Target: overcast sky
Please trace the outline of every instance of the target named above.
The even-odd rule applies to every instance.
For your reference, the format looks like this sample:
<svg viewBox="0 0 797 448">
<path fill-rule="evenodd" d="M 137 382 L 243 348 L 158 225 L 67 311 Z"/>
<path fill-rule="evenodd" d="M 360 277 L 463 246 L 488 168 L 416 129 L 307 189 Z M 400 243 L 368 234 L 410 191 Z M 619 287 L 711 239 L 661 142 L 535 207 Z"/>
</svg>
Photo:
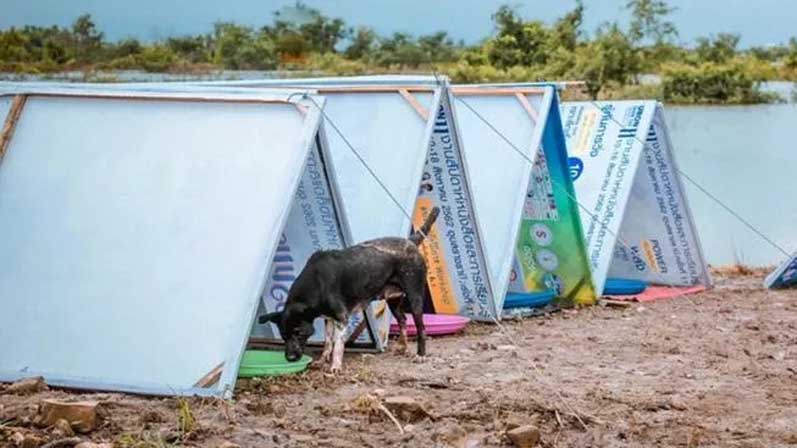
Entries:
<svg viewBox="0 0 797 448">
<path fill-rule="evenodd" d="M 27 24 L 42 25 L 68 25 L 80 14 L 90 12 L 101 29 L 111 41 L 130 36 L 145 40 L 152 40 L 177 35 L 208 32 L 215 21 L 224 20 L 255 26 L 270 23 L 274 9 L 295 4 L 294 0 L 141 0 L 134 1 L 114 0 L 0 0 L 0 29 Z M 305 4 L 319 9 L 330 16 L 343 18 L 349 25 L 369 25 L 382 34 L 403 31 L 418 35 L 445 29 L 454 38 L 473 43 L 492 33 L 491 13 L 504 3 L 516 5 L 522 16 L 550 22 L 573 7 L 574 0 L 530 0 L 526 1 L 488 0 L 305 0 Z M 691 42 L 697 37 L 722 32 L 736 32 L 743 36 L 742 45 L 747 46 L 786 42 L 792 36 L 797 35 L 797 0 L 670 0 L 670 4 L 679 8 L 672 18 L 680 31 L 680 41 Z M 613 20 L 628 22 L 623 6 L 626 0 L 586 0 L 586 30 L 591 31 L 601 23 Z"/>
</svg>

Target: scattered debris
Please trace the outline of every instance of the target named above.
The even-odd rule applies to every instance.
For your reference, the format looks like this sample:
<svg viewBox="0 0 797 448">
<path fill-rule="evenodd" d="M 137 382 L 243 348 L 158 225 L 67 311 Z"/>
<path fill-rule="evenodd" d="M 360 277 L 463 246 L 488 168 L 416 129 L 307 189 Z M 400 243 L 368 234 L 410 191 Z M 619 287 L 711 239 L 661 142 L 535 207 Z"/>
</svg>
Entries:
<svg viewBox="0 0 797 448">
<path fill-rule="evenodd" d="M 634 304 L 629 301 L 620 300 L 606 299 L 601 299 L 598 304 L 601 306 L 617 308 L 629 308 Z"/>
<path fill-rule="evenodd" d="M 485 446 L 485 442 L 487 438 L 487 434 L 483 433 L 476 433 L 474 434 L 469 434 L 464 437 L 458 445 L 464 448 L 481 448 Z"/>
<path fill-rule="evenodd" d="M 154 409 L 148 409 L 143 412 L 141 416 L 141 422 L 145 424 L 150 423 L 162 423 L 166 421 L 164 414 Z"/>
<path fill-rule="evenodd" d="M 382 403 L 380 398 L 370 394 L 366 394 L 357 398 L 354 403 L 355 409 L 361 412 L 366 412 L 369 416 L 369 421 L 371 416 L 380 412 L 386 416 L 395 424 L 402 435 L 404 434 L 404 428 L 390 410 Z"/>
<path fill-rule="evenodd" d="M 75 431 L 81 433 L 87 433 L 93 431 L 97 424 L 97 410 L 98 402 L 94 401 L 68 402 L 52 399 L 46 399 L 41 401 L 35 422 L 38 426 L 47 427 L 54 425 L 61 419 L 66 420 Z"/>
<path fill-rule="evenodd" d="M 384 401 L 384 406 L 400 418 L 400 419 L 410 423 L 414 423 L 428 417 L 432 420 L 435 418 L 424 408 L 425 407 L 412 398 L 405 396 L 394 396 L 392 397 L 387 397 Z"/>
<path fill-rule="evenodd" d="M 67 420 L 63 419 L 58 419 L 53 426 L 53 434 L 59 437 L 73 437 L 75 434 L 70 424 Z"/>
<path fill-rule="evenodd" d="M 496 348 L 497 350 L 502 351 L 510 351 L 515 350 L 518 348 L 514 345 L 498 345 Z"/>
<path fill-rule="evenodd" d="M 535 446 L 539 443 L 541 435 L 539 429 L 531 425 L 524 425 L 510 430 L 506 433 L 508 437 L 515 446 L 519 448 L 531 448 Z"/>
<path fill-rule="evenodd" d="M 39 448 L 57 448 L 74 447 L 82 442 L 82 439 L 78 437 L 70 437 L 68 438 L 64 438 L 55 440 L 45 444 Z"/>
<path fill-rule="evenodd" d="M 7 394 L 24 395 L 29 395 L 41 392 L 47 391 L 48 388 L 43 377 L 33 377 L 20 380 L 8 386 L 3 393 Z"/>
</svg>

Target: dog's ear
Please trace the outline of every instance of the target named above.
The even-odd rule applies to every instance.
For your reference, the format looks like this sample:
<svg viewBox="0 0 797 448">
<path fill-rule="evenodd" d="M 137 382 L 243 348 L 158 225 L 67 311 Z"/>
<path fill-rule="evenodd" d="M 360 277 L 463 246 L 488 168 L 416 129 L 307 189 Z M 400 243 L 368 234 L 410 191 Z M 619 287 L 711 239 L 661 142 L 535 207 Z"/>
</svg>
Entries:
<svg viewBox="0 0 797 448">
<path fill-rule="evenodd" d="M 258 321 L 260 324 L 264 324 L 270 322 L 280 325 L 283 312 L 281 311 L 279 312 L 274 312 L 259 316 Z"/>
</svg>

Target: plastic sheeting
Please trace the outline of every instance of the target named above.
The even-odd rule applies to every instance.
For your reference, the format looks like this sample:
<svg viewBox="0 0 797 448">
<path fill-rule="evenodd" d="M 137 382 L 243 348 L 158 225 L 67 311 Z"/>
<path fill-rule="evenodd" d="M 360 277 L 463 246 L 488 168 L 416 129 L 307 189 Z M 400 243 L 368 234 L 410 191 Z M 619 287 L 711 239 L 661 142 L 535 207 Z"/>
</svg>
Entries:
<svg viewBox="0 0 797 448">
<path fill-rule="evenodd" d="M 582 217 L 591 267 L 597 288 L 601 292 L 607 277 L 641 280 L 651 283 L 676 286 L 711 285 L 711 281 L 671 147 L 661 105 L 653 101 L 615 101 L 611 102 L 575 102 L 562 104 L 562 116 L 577 196 L 583 206 Z"/>
<path fill-rule="evenodd" d="M 44 96 L 30 92 L 0 168 L 0 296 L 0 339 L 7 341 L 0 357 L 0 380 L 43 374 L 49 384 L 159 394 L 231 395 L 242 353 L 289 208 L 320 122 L 320 115 L 303 100 L 304 112 L 280 94 L 240 96 L 112 92 L 84 94 L 50 93 Z M 216 370 L 221 377 L 206 388 L 201 382 Z"/>
<path fill-rule="evenodd" d="M 553 290 L 560 299 L 588 304 L 595 300 L 581 235 L 580 221 L 568 173 L 565 147 L 554 88 L 549 86 L 539 86 L 531 88 L 472 86 L 452 87 L 456 118 L 462 137 L 463 147 L 473 184 L 474 201 L 482 229 L 499 311 L 507 291 L 518 293 L 540 293 Z"/>
</svg>

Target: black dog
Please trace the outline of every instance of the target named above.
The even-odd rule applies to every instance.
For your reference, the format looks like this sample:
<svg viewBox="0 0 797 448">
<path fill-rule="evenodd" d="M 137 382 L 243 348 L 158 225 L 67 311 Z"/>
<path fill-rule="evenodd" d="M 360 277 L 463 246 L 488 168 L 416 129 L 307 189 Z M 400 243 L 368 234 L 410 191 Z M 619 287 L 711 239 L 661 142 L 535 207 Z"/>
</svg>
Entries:
<svg viewBox="0 0 797 448">
<path fill-rule="evenodd" d="M 323 315 L 327 318 L 325 346 L 320 361 L 327 362 L 332 354 L 331 371 L 340 371 L 344 346 L 345 329 L 352 314 L 365 308 L 371 300 L 386 299 L 392 313 L 401 327 L 402 343 L 406 346 L 406 318 L 403 310 L 407 305 L 412 314 L 417 331 L 417 354 L 423 357 L 426 353 L 424 324 L 422 319 L 424 294 L 426 286 L 426 264 L 418 247 L 431 229 L 439 213 L 439 207 L 434 207 L 419 230 L 414 232 L 409 238 L 388 237 L 367 241 L 342 250 L 319 251 L 313 254 L 291 287 L 283 311 L 259 316 L 259 323 L 273 322 L 277 324 L 285 344 L 285 356 L 288 361 L 297 361 L 302 355 L 308 338 L 314 333 L 313 320 Z"/>
</svg>

